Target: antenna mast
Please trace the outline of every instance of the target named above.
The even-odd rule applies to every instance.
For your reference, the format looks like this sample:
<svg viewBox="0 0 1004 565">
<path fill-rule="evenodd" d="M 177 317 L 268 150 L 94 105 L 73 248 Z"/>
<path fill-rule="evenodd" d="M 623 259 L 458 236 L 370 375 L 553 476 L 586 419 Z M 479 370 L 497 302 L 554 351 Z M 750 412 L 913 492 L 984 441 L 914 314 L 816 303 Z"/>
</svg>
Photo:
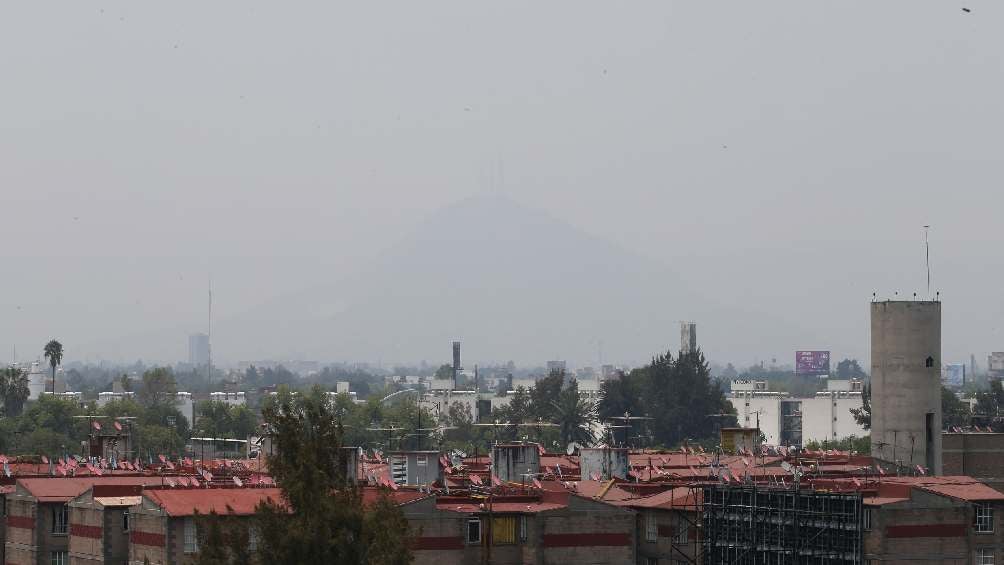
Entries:
<svg viewBox="0 0 1004 565">
<path fill-rule="evenodd" d="M 208 343 L 207 351 L 208 360 L 207 383 L 211 383 L 212 375 L 212 344 L 211 340 L 212 324 L 212 294 L 211 279 L 210 277 L 208 288 L 208 333 L 207 331 Z"/>
<path fill-rule="evenodd" d="M 929 233 L 930 225 L 924 225 L 925 233 L 925 245 L 926 259 L 927 281 L 927 295 L 930 300 L 930 286 L 931 282 L 930 265 Z"/>
</svg>

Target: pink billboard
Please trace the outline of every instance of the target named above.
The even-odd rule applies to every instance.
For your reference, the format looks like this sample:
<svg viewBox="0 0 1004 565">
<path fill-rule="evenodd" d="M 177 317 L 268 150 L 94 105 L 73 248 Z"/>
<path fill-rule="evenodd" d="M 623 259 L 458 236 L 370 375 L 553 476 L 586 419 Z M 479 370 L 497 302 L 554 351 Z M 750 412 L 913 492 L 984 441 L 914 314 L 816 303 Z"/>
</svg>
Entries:
<svg viewBox="0 0 1004 565">
<path fill-rule="evenodd" d="M 830 371 L 830 351 L 796 351 L 796 374 L 801 375 L 814 375 L 819 376 L 824 375 L 828 375 Z"/>
</svg>

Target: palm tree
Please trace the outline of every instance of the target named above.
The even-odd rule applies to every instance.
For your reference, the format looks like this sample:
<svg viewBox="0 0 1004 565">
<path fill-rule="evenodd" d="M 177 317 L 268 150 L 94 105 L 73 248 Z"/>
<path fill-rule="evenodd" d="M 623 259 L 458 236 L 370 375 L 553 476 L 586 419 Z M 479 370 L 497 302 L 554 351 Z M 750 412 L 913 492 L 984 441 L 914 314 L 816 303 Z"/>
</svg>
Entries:
<svg viewBox="0 0 1004 565">
<path fill-rule="evenodd" d="M 46 344 L 44 348 L 44 355 L 46 359 L 48 359 L 52 372 L 52 393 L 55 394 L 55 377 L 56 367 L 61 363 L 63 356 L 63 347 L 61 343 L 54 339 Z"/>
<path fill-rule="evenodd" d="M 563 443 L 575 442 L 587 446 L 591 445 L 596 440 L 592 428 L 597 420 L 596 410 L 592 401 L 579 397 L 577 383 L 573 380 L 569 386 L 560 392 L 557 400 L 552 402 L 555 418 Z"/>
<path fill-rule="evenodd" d="M 2 399 L 5 413 L 7 417 L 14 417 L 20 415 L 22 409 L 25 401 L 30 394 L 28 383 L 28 378 L 24 371 L 18 368 L 12 367 L 8 367 L 0 372 L 0 396 Z"/>
</svg>

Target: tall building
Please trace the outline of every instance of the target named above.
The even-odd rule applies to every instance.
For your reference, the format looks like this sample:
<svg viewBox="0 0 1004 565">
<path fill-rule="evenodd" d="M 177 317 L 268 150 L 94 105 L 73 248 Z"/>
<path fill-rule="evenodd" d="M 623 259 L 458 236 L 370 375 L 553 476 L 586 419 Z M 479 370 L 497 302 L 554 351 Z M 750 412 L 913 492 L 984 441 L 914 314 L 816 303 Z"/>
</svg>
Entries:
<svg viewBox="0 0 1004 565">
<path fill-rule="evenodd" d="M 567 366 L 565 360 L 552 360 L 547 362 L 547 371 L 548 375 L 549 375 L 555 372 L 564 373 L 566 372 L 566 368 Z"/>
<path fill-rule="evenodd" d="M 871 369 L 872 397 L 871 434 L 872 454 L 876 459 L 909 467 L 924 466 L 936 475 L 942 473 L 941 355 L 941 303 L 937 301 L 887 301 L 871 303 Z"/>
<path fill-rule="evenodd" d="M 188 360 L 189 364 L 195 367 L 207 366 L 209 362 L 210 349 L 209 335 L 201 333 L 197 333 L 189 336 L 189 355 Z"/>
<path fill-rule="evenodd" d="M 697 345 L 696 324 L 692 322 L 681 322 L 681 340 L 680 353 L 694 353 L 697 349 Z"/>
</svg>

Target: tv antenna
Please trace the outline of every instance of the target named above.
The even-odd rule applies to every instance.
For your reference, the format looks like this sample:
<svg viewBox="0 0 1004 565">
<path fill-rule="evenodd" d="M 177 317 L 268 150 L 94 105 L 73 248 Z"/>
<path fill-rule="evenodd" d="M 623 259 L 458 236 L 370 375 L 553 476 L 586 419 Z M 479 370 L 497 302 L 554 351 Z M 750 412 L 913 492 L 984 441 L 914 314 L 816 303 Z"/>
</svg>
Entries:
<svg viewBox="0 0 1004 565">
<path fill-rule="evenodd" d="M 927 280 L 927 291 L 928 299 L 930 298 L 931 282 L 930 261 L 930 257 L 929 234 L 930 225 L 924 225 L 925 245 L 926 262 Z"/>
<path fill-rule="evenodd" d="M 212 326 L 212 293 L 211 276 L 208 282 L 208 317 L 207 340 L 207 383 L 211 383 L 212 375 L 212 344 L 211 340 Z"/>
</svg>

